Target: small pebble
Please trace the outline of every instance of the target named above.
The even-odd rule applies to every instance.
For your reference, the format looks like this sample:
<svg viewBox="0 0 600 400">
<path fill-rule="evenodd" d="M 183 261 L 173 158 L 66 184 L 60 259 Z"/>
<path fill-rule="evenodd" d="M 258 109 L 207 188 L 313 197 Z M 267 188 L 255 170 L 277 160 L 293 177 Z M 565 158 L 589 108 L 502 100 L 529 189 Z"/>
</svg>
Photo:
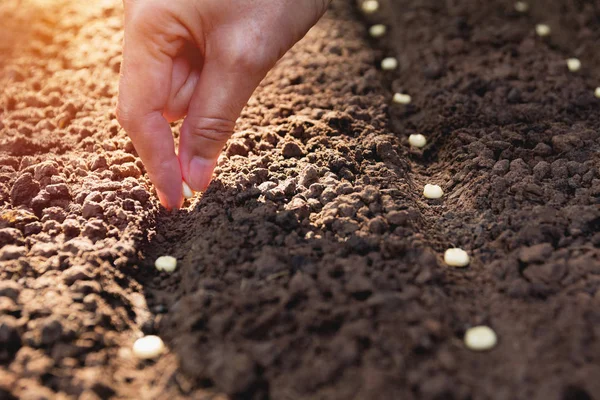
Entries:
<svg viewBox="0 0 600 400">
<path fill-rule="evenodd" d="M 410 95 L 401 93 L 395 93 L 393 97 L 393 101 L 394 103 L 406 105 L 411 103 L 412 99 Z"/>
<path fill-rule="evenodd" d="M 183 194 L 186 199 L 190 199 L 194 197 L 194 193 L 186 182 L 183 182 L 182 184 L 183 190 Z"/>
<path fill-rule="evenodd" d="M 157 270 L 162 271 L 168 272 L 172 272 L 176 269 L 177 265 L 177 260 L 175 257 L 169 256 L 162 256 L 158 258 L 157 258 L 155 262 L 155 266 Z"/>
<path fill-rule="evenodd" d="M 377 38 L 381 37 L 386 34 L 387 29 L 385 25 L 381 24 L 377 24 L 372 26 L 369 28 L 369 33 L 371 37 Z"/>
<path fill-rule="evenodd" d="M 600 98 L 600 87 L 597 87 L 595 90 L 594 95 L 595 93 L 595 97 Z"/>
<path fill-rule="evenodd" d="M 442 188 L 438 185 L 426 184 L 424 187 L 423 193 L 424 197 L 428 198 L 429 199 L 438 199 L 442 197 L 443 196 L 443 192 Z"/>
<path fill-rule="evenodd" d="M 464 338 L 465 345 L 471 350 L 478 351 L 484 351 L 489 350 L 495 347 L 497 343 L 497 335 L 490 327 L 486 326 L 477 326 L 471 328 L 466 331 Z"/>
<path fill-rule="evenodd" d="M 529 5 L 527 2 L 521 1 L 517 1 L 514 5 L 514 7 L 517 12 L 524 13 L 528 11 L 529 9 Z"/>
<path fill-rule="evenodd" d="M 580 70 L 581 68 L 581 62 L 579 59 L 575 58 L 570 58 L 566 60 L 568 69 L 572 72 L 576 72 Z"/>
<path fill-rule="evenodd" d="M 410 145 L 414 147 L 420 148 L 424 147 L 427 143 L 427 141 L 424 135 L 420 134 L 411 134 L 408 139 Z"/>
<path fill-rule="evenodd" d="M 398 63 L 396 58 L 392 57 L 386 57 L 388 58 L 384 58 L 381 62 L 381 67 L 382 69 L 387 71 L 391 70 L 395 70 L 398 66 Z"/>
<path fill-rule="evenodd" d="M 362 10 L 365 14 L 371 14 L 376 12 L 379 8 L 379 2 L 376 0 L 367 0 L 363 2 L 361 6 Z"/>
<path fill-rule="evenodd" d="M 543 37 L 544 37 L 548 36 L 551 32 L 551 30 L 549 26 L 545 24 L 537 24 L 535 29 L 538 36 Z"/>
<path fill-rule="evenodd" d="M 459 248 L 451 248 L 446 250 L 444 256 L 444 262 L 448 265 L 454 267 L 466 267 L 470 262 L 470 258 L 467 252 Z"/>
<path fill-rule="evenodd" d="M 159 356 L 163 353 L 165 348 L 164 343 L 160 337 L 153 335 L 147 335 L 135 341 L 133 348 L 133 354 L 137 357 L 141 359 L 151 359 L 155 358 Z"/>
</svg>

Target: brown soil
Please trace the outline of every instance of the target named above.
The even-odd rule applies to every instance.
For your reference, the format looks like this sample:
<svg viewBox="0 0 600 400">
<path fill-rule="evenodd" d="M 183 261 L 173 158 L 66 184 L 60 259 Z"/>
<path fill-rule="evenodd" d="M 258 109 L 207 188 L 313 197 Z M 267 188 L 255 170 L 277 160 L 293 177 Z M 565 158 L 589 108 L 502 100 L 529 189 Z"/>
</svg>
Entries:
<svg viewBox="0 0 600 400">
<path fill-rule="evenodd" d="M 353 2 L 335 2 L 324 19 L 273 70 L 245 109 L 208 192 L 173 214 L 160 209 L 139 157 L 114 117 L 122 32 L 120 2 L 5 0 L 0 5 L 0 285 L 0 399 L 121 398 L 378 399 L 599 399 L 600 391 L 600 101 L 594 97 L 600 62 L 594 48 L 600 35 L 599 6 L 581 1 L 532 2 L 530 12 L 518 15 L 505 0 L 449 2 L 422 0 L 383 1 L 381 12 L 364 19 Z M 499 335 L 498 347 L 486 353 L 471 352 L 461 341 L 466 328 L 481 324 L 490 325 Z M 160 335 L 171 350 L 155 362 L 135 360 L 129 348 L 143 333 Z M 462 246 L 473 258 L 468 269 L 451 269 L 441 261 L 445 248 Z M 173 275 L 156 272 L 153 259 L 166 253 L 177 257 L 180 265 Z M 424 183 L 439 183 L 447 193 L 442 200 L 423 200 L 421 193 Z M 374 41 L 366 35 L 368 24 L 382 21 L 392 27 L 386 38 Z M 406 137 L 415 132 L 426 134 L 429 144 L 421 152 L 408 147 Z M 401 67 L 395 72 L 380 72 L 378 62 L 387 55 L 397 55 Z M 543 21 L 551 23 L 554 34 L 546 41 L 535 36 L 533 26 Z M 409 106 L 389 104 L 393 91 L 408 92 L 414 100 Z M 578 55 L 585 66 L 579 74 L 567 71 L 564 58 Z"/>
</svg>

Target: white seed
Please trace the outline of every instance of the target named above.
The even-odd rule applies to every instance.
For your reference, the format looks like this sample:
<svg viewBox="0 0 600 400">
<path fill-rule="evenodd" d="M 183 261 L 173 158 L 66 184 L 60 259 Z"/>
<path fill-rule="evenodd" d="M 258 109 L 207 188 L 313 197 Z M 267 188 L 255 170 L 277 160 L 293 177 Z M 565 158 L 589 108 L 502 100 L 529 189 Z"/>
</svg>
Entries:
<svg viewBox="0 0 600 400">
<path fill-rule="evenodd" d="M 595 97 L 600 98 L 600 87 L 597 87 L 595 90 L 594 95 L 595 93 Z"/>
<path fill-rule="evenodd" d="M 190 199 L 194 197 L 194 193 L 186 182 L 183 182 L 182 184 L 183 190 L 183 194 L 186 199 Z"/>
<path fill-rule="evenodd" d="M 408 140 L 410 145 L 414 147 L 420 148 L 424 147 L 427 143 L 427 141 L 424 135 L 420 134 L 410 134 Z"/>
<path fill-rule="evenodd" d="M 470 258 L 467 252 L 459 248 L 450 248 L 445 251 L 444 256 L 444 262 L 448 265 L 454 267 L 466 267 L 470 262 Z"/>
<path fill-rule="evenodd" d="M 518 12 L 524 13 L 528 11 L 529 9 L 529 5 L 527 2 L 521 1 L 517 1 L 514 5 L 515 10 Z"/>
<path fill-rule="evenodd" d="M 372 37 L 377 38 L 381 37 L 386 34 L 387 29 L 385 25 L 381 24 L 377 24 L 372 26 L 369 28 L 369 33 Z"/>
<path fill-rule="evenodd" d="M 429 199 L 438 199 L 442 197 L 443 196 L 443 192 L 442 188 L 438 185 L 426 184 L 424 187 L 423 193 L 424 197 L 428 198 Z"/>
<path fill-rule="evenodd" d="M 568 69 L 572 72 L 576 72 L 580 70 L 582 65 L 580 60 L 576 58 L 570 58 L 566 60 Z"/>
<path fill-rule="evenodd" d="M 363 12 L 367 14 L 371 14 L 376 12 L 379 8 L 379 2 L 376 0 L 367 0 L 362 3 L 361 7 Z"/>
<path fill-rule="evenodd" d="M 175 257 L 169 256 L 162 256 L 158 258 L 157 258 L 155 262 L 155 266 L 157 270 L 162 271 L 168 272 L 172 272 L 176 269 L 177 265 L 177 260 Z"/>
<path fill-rule="evenodd" d="M 490 327 L 486 326 L 477 326 L 469 329 L 465 332 L 464 341 L 466 346 L 470 349 L 476 351 L 484 351 L 489 350 L 495 347 L 497 343 L 497 335 Z"/>
<path fill-rule="evenodd" d="M 394 70 L 398 67 L 398 63 L 396 58 L 392 57 L 386 57 L 388 58 L 384 58 L 381 62 L 381 68 L 384 70 Z"/>
<path fill-rule="evenodd" d="M 395 93 L 393 97 L 393 101 L 394 103 L 406 105 L 411 103 L 412 99 L 410 95 L 401 93 Z"/>
<path fill-rule="evenodd" d="M 162 354 L 165 348 L 164 343 L 160 337 L 153 335 L 149 335 L 136 340 L 133 346 L 133 352 L 135 356 L 141 359 L 150 359 L 155 358 Z"/>
<path fill-rule="evenodd" d="M 545 37 L 547 36 L 551 33 L 551 29 L 548 25 L 544 24 L 537 24 L 535 28 L 537 35 L 541 37 Z"/>
</svg>

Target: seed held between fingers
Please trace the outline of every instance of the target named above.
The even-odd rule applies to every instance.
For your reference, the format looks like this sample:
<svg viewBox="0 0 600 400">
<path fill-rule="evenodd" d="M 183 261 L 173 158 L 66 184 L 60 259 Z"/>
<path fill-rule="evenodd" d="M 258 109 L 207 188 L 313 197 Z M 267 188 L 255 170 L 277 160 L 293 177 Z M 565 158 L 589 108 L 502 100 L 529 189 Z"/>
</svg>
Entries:
<svg viewBox="0 0 600 400">
<path fill-rule="evenodd" d="M 580 60 L 576 58 L 570 58 L 566 60 L 568 69 L 572 72 L 576 72 L 580 70 L 582 65 Z"/>
<path fill-rule="evenodd" d="M 442 188 L 438 185 L 427 184 L 424 186 L 423 195 L 424 197 L 430 199 L 438 199 L 442 197 L 443 196 L 443 192 Z"/>
<path fill-rule="evenodd" d="M 412 99 L 410 95 L 401 93 L 395 93 L 392 100 L 393 100 L 394 103 L 406 105 L 411 103 Z"/>
<path fill-rule="evenodd" d="M 448 265 L 454 267 L 466 267 L 470 262 L 470 258 L 467 252 L 459 248 L 451 248 L 446 250 L 444 254 L 444 262 Z"/>
<path fill-rule="evenodd" d="M 369 33 L 371 37 L 377 38 L 381 37 L 386 34 L 387 29 L 385 25 L 381 24 L 377 24 L 372 26 L 369 28 Z"/>
<path fill-rule="evenodd" d="M 387 71 L 394 70 L 398 67 L 398 63 L 396 58 L 392 57 L 385 57 L 381 62 L 381 67 L 382 69 Z"/>
<path fill-rule="evenodd" d="M 171 272 L 172 272 L 176 269 L 177 265 L 177 260 L 175 257 L 169 256 L 161 256 L 156 259 L 155 264 L 156 269 L 160 271 Z"/>
<path fill-rule="evenodd" d="M 478 351 L 484 351 L 489 350 L 495 347 L 497 343 L 497 335 L 490 327 L 486 326 L 477 326 L 469 329 L 465 332 L 464 340 L 466 347 L 471 350 Z"/>
<path fill-rule="evenodd" d="M 135 356 L 141 359 L 151 359 L 155 358 L 159 356 L 163 353 L 165 348 L 164 343 L 160 337 L 153 335 L 149 335 L 136 340 L 133 346 L 133 352 Z"/>
<path fill-rule="evenodd" d="M 535 29 L 538 36 L 543 37 L 549 36 L 551 32 L 551 28 L 548 25 L 544 24 L 538 24 Z"/>
<path fill-rule="evenodd" d="M 427 141 L 424 135 L 420 134 L 411 134 L 408 139 L 410 145 L 417 148 L 421 148 L 425 146 L 427 143 Z"/>
<path fill-rule="evenodd" d="M 376 12 L 379 8 L 379 2 L 376 0 L 367 0 L 362 3 L 361 7 L 362 11 L 366 14 L 371 14 Z"/>
<path fill-rule="evenodd" d="M 182 184 L 183 190 L 183 194 L 186 199 L 190 199 L 194 197 L 194 193 L 186 182 L 183 182 Z"/>
</svg>

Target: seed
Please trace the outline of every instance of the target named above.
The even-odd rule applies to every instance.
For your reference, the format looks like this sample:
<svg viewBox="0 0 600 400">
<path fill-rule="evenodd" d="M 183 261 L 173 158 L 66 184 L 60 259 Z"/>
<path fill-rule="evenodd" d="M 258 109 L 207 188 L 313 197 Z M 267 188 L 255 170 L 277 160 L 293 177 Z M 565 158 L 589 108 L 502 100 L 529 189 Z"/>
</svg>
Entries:
<svg viewBox="0 0 600 400">
<path fill-rule="evenodd" d="M 438 199 L 442 197 L 443 196 L 443 192 L 442 188 L 438 185 L 426 184 L 424 187 L 423 193 L 424 197 L 428 198 L 429 199 Z"/>
<path fill-rule="evenodd" d="M 575 58 L 570 58 L 566 60 L 568 69 L 572 72 L 576 72 L 580 70 L 581 68 L 581 62 L 579 59 Z"/>
<path fill-rule="evenodd" d="M 398 67 L 398 63 L 395 57 L 388 57 L 384 58 L 381 62 L 381 68 L 384 70 L 394 70 Z"/>
<path fill-rule="evenodd" d="M 544 24 L 537 24 L 535 29 L 538 36 L 542 37 L 546 37 L 547 36 L 551 33 L 551 29 L 548 25 Z"/>
<path fill-rule="evenodd" d="M 470 349 L 476 351 L 484 351 L 489 350 L 496 346 L 497 342 L 497 335 L 490 327 L 486 326 L 477 326 L 469 329 L 465 332 L 464 341 L 466 346 Z"/>
<path fill-rule="evenodd" d="M 406 105 L 411 103 L 412 99 L 410 95 L 401 93 L 395 93 L 393 97 L 393 101 L 394 103 Z"/>
<path fill-rule="evenodd" d="M 369 32 L 372 37 L 377 38 L 381 37 L 386 34 L 387 29 L 385 25 L 381 24 L 377 24 L 375 25 L 374 25 L 369 28 Z"/>
<path fill-rule="evenodd" d="M 425 146 L 427 142 L 427 141 L 424 135 L 420 134 L 411 134 L 408 139 L 410 145 L 414 147 L 421 148 Z"/>
<path fill-rule="evenodd" d="M 594 95 L 595 93 L 595 97 L 600 98 L 600 87 L 597 87 L 595 90 Z"/>
<path fill-rule="evenodd" d="M 186 199 L 190 199 L 194 197 L 194 193 L 186 182 L 184 182 L 182 183 L 183 189 L 183 194 Z"/>
<path fill-rule="evenodd" d="M 454 267 L 466 267 L 470 262 L 470 258 L 467 252 L 459 248 L 451 248 L 446 250 L 444 256 L 444 262 L 448 265 Z"/>
<path fill-rule="evenodd" d="M 169 256 L 162 256 L 158 258 L 157 258 L 155 262 L 155 266 L 157 270 L 162 271 L 169 272 L 173 272 L 176 268 L 177 264 L 177 260 L 175 257 Z"/>
<path fill-rule="evenodd" d="M 149 335 L 136 340 L 133 346 L 133 352 L 135 356 L 141 359 L 150 359 L 155 358 L 162 354 L 165 348 L 164 343 L 160 337 L 153 335 Z"/>
<path fill-rule="evenodd" d="M 515 10 L 518 12 L 523 13 L 527 12 L 529 8 L 529 4 L 523 1 L 517 1 L 514 5 Z"/>
<path fill-rule="evenodd" d="M 376 12 L 379 8 L 379 2 L 376 0 L 367 0 L 362 3 L 361 7 L 363 12 L 367 14 L 371 14 Z"/>
</svg>

